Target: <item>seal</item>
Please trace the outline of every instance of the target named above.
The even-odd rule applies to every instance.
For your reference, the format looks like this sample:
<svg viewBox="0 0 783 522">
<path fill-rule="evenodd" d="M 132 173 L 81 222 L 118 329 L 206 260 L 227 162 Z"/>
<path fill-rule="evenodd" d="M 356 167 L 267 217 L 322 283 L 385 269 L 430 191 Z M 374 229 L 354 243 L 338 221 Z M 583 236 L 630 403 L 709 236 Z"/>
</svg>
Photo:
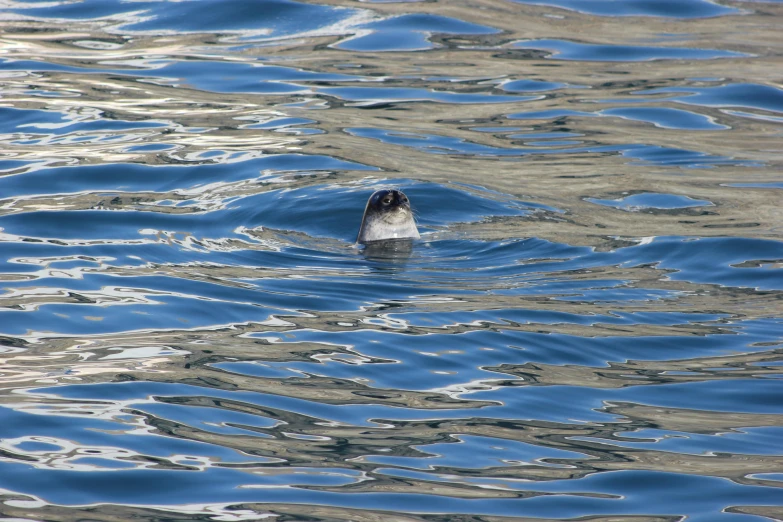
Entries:
<svg viewBox="0 0 783 522">
<path fill-rule="evenodd" d="M 416 239 L 420 238 L 407 196 L 399 190 L 385 189 L 377 191 L 371 195 L 367 203 L 356 242 L 361 243 L 398 239 Z"/>
</svg>

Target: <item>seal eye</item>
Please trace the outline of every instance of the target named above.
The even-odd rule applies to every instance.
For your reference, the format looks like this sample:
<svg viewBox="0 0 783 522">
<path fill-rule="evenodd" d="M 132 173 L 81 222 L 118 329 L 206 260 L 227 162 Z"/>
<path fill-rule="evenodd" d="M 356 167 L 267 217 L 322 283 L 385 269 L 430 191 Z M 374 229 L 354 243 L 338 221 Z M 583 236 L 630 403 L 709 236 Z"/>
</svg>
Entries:
<svg viewBox="0 0 783 522">
<path fill-rule="evenodd" d="M 389 195 L 382 200 L 382 204 L 385 206 L 387 206 L 391 204 L 392 203 L 392 199 Z"/>
</svg>

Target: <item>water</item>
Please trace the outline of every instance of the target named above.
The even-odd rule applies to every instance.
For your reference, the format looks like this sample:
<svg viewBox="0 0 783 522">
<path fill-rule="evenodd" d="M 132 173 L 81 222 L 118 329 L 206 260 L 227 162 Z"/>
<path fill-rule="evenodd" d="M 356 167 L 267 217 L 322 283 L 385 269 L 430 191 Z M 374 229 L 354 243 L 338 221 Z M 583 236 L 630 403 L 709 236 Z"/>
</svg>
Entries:
<svg viewBox="0 0 783 522">
<path fill-rule="evenodd" d="M 780 85 L 781 2 L 494 0 L 475 2 L 113 1 L 5 2 L 0 39 L 0 514 L 18 520 L 429 520 L 754 521 L 783 519 L 783 271 L 781 193 L 783 90 Z M 354 244 L 365 202 L 374 189 L 400 186 L 411 199 L 423 239 L 411 243 L 363 248 Z"/>
</svg>

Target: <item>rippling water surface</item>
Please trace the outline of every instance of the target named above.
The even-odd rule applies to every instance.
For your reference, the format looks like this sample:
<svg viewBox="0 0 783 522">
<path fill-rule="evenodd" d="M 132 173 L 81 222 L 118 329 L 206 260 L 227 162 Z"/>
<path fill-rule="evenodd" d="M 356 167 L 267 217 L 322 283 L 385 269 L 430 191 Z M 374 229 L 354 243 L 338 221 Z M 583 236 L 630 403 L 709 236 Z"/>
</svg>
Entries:
<svg viewBox="0 0 783 522">
<path fill-rule="evenodd" d="M 346 0 L 2 1 L 0 50 L 0 514 L 15 520 L 415 520 L 746 521 L 783 519 L 783 185 L 782 3 L 773 1 L 519 0 L 360 2 Z M 354 242 L 366 199 L 378 187 L 401 187 L 413 202 L 422 238 L 409 244 L 358 246 Z"/>
</svg>

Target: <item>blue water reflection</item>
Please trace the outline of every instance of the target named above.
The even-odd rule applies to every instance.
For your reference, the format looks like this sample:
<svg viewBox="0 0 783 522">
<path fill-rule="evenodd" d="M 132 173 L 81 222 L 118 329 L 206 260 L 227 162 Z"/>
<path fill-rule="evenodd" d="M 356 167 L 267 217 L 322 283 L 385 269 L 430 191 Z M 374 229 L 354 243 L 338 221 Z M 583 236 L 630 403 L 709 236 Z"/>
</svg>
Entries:
<svg viewBox="0 0 783 522">
<path fill-rule="evenodd" d="M 64 3 L 40 6 L 35 2 L 20 2 L 11 9 L 14 13 L 42 18 L 60 18 L 80 20 L 110 18 L 123 22 L 118 28 L 124 31 L 148 31 L 157 33 L 176 32 L 192 32 L 235 31 L 284 36 L 303 32 L 345 20 L 353 14 L 351 10 L 284 0 L 265 0 L 261 2 L 246 2 L 242 0 L 204 0 L 181 2 L 156 2 L 142 1 L 129 4 L 120 0 L 84 0 L 77 3 Z M 210 16 L 201 16 L 208 11 Z"/>
<path fill-rule="evenodd" d="M 370 33 L 346 40 L 337 45 L 338 48 L 365 52 L 374 51 L 388 51 L 421 50 L 433 48 L 433 44 L 429 41 L 428 36 L 433 33 L 444 34 L 457 34 L 480 35 L 498 33 L 497 29 L 446 17 L 421 14 L 411 14 L 386 19 L 357 26 L 356 30 Z"/>
<path fill-rule="evenodd" d="M 708 0 L 688 0 L 684 1 L 676 0 L 626 0 L 622 2 L 615 2 L 611 0 L 512 0 L 521 3 L 551 6 L 601 16 L 651 16 L 673 18 L 689 18 L 712 17 L 740 13 L 738 9 L 721 5 Z"/>
<path fill-rule="evenodd" d="M 637 94 L 671 94 L 687 93 L 683 96 L 675 96 L 669 99 L 684 103 L 708 107 L 737 107 L 761 109 L 776 112 L 783 112 L 783 89 L 765 85 L 736 83 L 718 86 L 704 87 L 668 87 L 641 91 Z"/>
<path fill-rule="evenodd" d="M 586 200 L 597 204 L 621 209 L 629 211 L 636 211 L 644 209 L 673 209 L 706 206 L 713 205 L 708 201 L 695 199 L 690 197 L 670 194 L 646 193 L 640 193 L 616 199 L 607 199 L 587 198 Z"/>
<path fill-rule="evenodd" d="M 701 152 L 653 145 L 639 144 L 580 146 L 565 148 L 557 147 L 557 143 L 549 143 L 550 148 L 493 147 L 458 138 L 369 128 L 351 128 L 345 130 L 353 135 L 378 140 L 385 143 L 409 147 L 432 154 L 448 154 L 503 157 L 516 156 L 556 154 L 616 154 L 654 164 L 663 165 L 676 165 L 692 168 L 702 168 L 720 164 L 727 165 L 761 166 L 756 162 L 713 155 Z M 560 117 L 567 114 L 561 112 L 551 113 L 517 113 L 509 115 L 509 119 L 520 119 Z M 668 115 L 664 112 L 659 118 L 666 120 Z M 571 113 L 566 115 L 583 115 Z"/>
<path fill-rule="evenodd" d="M 712 119 L 706 116 L 691 112 L 677 109 L 665 108 L 649 108 L 633 107 L 631 108 L 620 108 L 606 109 L 600 112 L 601 115 L 615 116 L 628 119 L 653 123 L 656 127 L 666 128 L 696 130 L 721 130 L 729 128 L 728 126 L 715 123 Z"/>
<path fill-rule="evenodd" d="M 708 49 L 643 46 L 587 44 L 561 40 L 541 39 L 514 43 L 514 48 L 533 49 L 541 49 L 553 53 L 552 58 L 563 60 L 626 62 L 672 59 L 681 60 L 703 60 L 719 58 L 736 58 L 748 55 L 737 52 Z"/>
</svg>

